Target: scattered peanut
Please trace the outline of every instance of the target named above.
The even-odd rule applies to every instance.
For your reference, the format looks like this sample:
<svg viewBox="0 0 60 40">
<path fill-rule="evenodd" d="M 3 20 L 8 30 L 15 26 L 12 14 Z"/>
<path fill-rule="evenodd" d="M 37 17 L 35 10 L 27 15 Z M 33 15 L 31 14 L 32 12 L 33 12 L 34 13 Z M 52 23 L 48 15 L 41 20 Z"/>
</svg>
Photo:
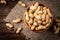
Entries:
<svg viewBox="0 0 60 40">
<path fill-rule="evenodd" d="M 26 4 L 22 3 L 21 6 L 26 7 Z"/>
<path fill-rule="evenodd" d="M 1 0 L 0 3 L 2 3 L 7 4 L 5 0 Z"/>
<path fill-rule="evenodd" d="M 58 27 L 55 31 L 54 33 L 57 34 L 59 33 L 60 28 Z"/>
<path fill-rule="evenodd" d="M 22 1 L 18 1 L 19 4 L 22 4 Z"/>
<path fill-rule="evenodd" d="M 9 23 L 6 23 L 6 26 L 9 28 L 13 28 L 13 25 Z"/>
<path fill-rule="evenodd" d="M 21 19 L 17 18 L 19 19 L 16 19 L 11 22 L 16 23 L 22 22 L 21 21 Z"/>
<path fill-rule="evenodd" d="M 17 28 L 16 32 L 17 34 L 21 32 L 22 28 L 20 27 L 18 28 Z"/>
<path fill-rule="evenodd" d="M 0 3 L 4 3 L 4 1 L 0 1 Z"/>
<path fill-rule="evenodd" d="M 54 24 L 53 28 L 54 34 L 58 34 L 60 30 L 60 23 L 57 22 L 58 23 L 55 23 L 56 21 L 54 22 L 55 24 Z"/>
</svg>

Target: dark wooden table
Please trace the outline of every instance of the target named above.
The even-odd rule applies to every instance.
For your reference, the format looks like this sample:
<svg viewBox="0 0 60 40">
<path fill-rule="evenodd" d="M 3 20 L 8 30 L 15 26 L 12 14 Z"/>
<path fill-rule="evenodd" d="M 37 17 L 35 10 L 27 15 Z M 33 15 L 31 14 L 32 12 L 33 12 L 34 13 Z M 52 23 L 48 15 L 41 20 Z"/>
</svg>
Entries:
<svg viewBox="0 0 60 40">
<path fill-rule="evenodd" d="M 19 6 L 19 4 L 16 4 L 17 2 L 10 2 L 9 5 L 3 5 L 3 4 L 2 5 L 0 4 L 0 21 L 2 21 L 3 20 L 5 22 L 0 22 L 0 40 L 60 40 L 60 34 L 58 34 L 56 35 L 53 33 L 53 31 L 52 31 L 52 27 L 47 32 L 37 33 L 36 32 L 33 32 L 28 29 L 27 28 L 25 25 L 23 21 L 20 23 L 19 24 L 14 24 L 15 27 L 18 25 L 20 27 L 21 26 L 24 29 L 22 31 L 20 34 L 16 34 L 13 30 L 10 31 L 10 30 L 8 30 L 8 28 L 6 28 L 5 24 L 6 24 L 6 20 L 8 22 L 12 20 L 17 18 L 24 18 L 22 17 L 23 16 L 23 14 L 26 8 Z M 44 3 L 50 7 L 54 16 L 56 18 L 57 16 L 60 16 L 60 1 L 59 0 L 35 0 L 35 1 L 38 1 L 42 3 Z M 23 2 L 26 3 L 28 7 L 30 4 L 33 3 L 33 1 L 31 1 L 30 0 L 28 1 L 28 0 L 22 0 Z M 3 19 L 5 19 L 5 21 Z M 9 12 L 11 12 L 9 13 Z M 16 5 L 16 6 L 15 5 Z M 15 6 L 15 7 L 14 7 Z M 14 7 L 14 8 L 13 7 Z M 13 8 L 13 9 L 12 8 Z M 12 9 L 12 10 L 11 9 Z"/>
</svg>

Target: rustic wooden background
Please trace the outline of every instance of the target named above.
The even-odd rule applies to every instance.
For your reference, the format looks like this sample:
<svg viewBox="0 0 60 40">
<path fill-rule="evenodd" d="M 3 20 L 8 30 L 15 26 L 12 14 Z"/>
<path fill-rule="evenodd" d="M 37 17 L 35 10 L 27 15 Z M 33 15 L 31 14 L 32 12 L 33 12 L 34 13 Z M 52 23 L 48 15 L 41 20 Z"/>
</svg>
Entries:
<svg viewBox="0 0 60 40">
<path fill-rule="evenodd" d="M 6 23 L 7 22 L 8 22 L 14 19 L 19 18 L 24 18 L 22 17 L 24 12 L 26 8 L 23 7 L 18 4 L 16 3 L 18 2 L 10 2 L 9 0 L 8 5 L 0 4 L 0 40 L 60 40 L 60 33 L 56 35 L 53 33 L 52 28 L 52 27 L 46 32 L 39 33 L 33 32 L 26 28 L 26 27 L 23 21 L 22 22 L 22 23 L 17 24 L 13 25 L 16 27 L 18 24 L 20 28 L 20 26 L 24 28 L 23 29 L 21 33 L 20 34 L 16 34 L 13 30 L 9 31 L 11 30 L 8 30 L 8 27 L 7 29 L 5 25 Z M 50 7 L 55 18 L 58 16 L 60 16 L 60 0 L 34 0 L 42 3 L 44 3 Z M 28 6 L 35 1 L 29 0 L 21 0 Z M 4 19 L 4 20 L 3 21 L 3 19 Z"/>
</svg>

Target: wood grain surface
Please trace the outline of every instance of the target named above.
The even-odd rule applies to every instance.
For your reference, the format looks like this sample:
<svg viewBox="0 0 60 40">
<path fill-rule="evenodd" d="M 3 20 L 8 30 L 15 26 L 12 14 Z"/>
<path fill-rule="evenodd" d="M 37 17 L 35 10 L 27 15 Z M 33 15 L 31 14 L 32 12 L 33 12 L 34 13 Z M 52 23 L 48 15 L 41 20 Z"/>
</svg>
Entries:
<svg viewBox="0 0 60 40">
<path fill-rule="evenodd" d="M 15 31 L 11 30 L 10 30 L 5 26 L 6 22 L 10 22 L 14 19 L 19 18 L 23 19 L 23 16 L 24 12 L 29 5 L 30 5 L 35 1 L 25 0 L 21 0 L 28 6 L 26 8 L 23 7 L 18 4 L 16 3 L 18 2 L 10 2 L 8 5 L 0 4 L 0 40 L 60 40 L 60 34 L 55 35 L 52 30 L 53 25 L 47 32 L 44 32 L 40 33 L 42 32 L 38 33 L 34 32 L 28 29 L 24 23 L 22 19 L 22 22 L 21 23 L 15 24 L 14 25 L 15 28 L 13 29 L 20 27 L 24 28 L 23 29 L 21 33 L 20 34 L 16 34 Z M 55 18 L 58 16 L 60 16 L 60 1 L 58 0 L 34 0 L 38 2 L 44 3 L 49 6 L 49 7 L 52 11 L 53 14 Z"/>
</svg>

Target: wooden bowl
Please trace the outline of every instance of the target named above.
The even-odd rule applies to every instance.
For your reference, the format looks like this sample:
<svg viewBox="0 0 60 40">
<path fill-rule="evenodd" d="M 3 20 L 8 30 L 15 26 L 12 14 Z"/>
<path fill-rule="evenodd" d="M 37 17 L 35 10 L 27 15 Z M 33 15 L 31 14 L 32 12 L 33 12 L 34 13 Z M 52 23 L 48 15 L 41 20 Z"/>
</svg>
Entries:
<svg viewBox="0 0 60 40">
<path fill-rule="evenodd" d="M 52 26 L 54 18 L 52 17 L 51 21 L 52 19 L 52 21 L 48 27 L 44 29 L 38 30 L 33 30 L 31 31 L 37 32 L 42 32 L 46 31 Z M 23 17 L 25 25 L 29 28 L 27 29 L 30 29 L 31 30 L 29 24 L 28 24 L 26 19 L 25 18 L 25 13 L 24 13 Z M 52 15 L 52 12 L 50 8 L 45 4 L 39 2 L 38 1 L 39 5 L 44 6 L 48 8 L 49 8 L 49 9 Z M 30 8 L 30 6 L 28 6 L 25 12 Z M 36 3 L 35 1 L 32 5 Z"/>
</svg>

